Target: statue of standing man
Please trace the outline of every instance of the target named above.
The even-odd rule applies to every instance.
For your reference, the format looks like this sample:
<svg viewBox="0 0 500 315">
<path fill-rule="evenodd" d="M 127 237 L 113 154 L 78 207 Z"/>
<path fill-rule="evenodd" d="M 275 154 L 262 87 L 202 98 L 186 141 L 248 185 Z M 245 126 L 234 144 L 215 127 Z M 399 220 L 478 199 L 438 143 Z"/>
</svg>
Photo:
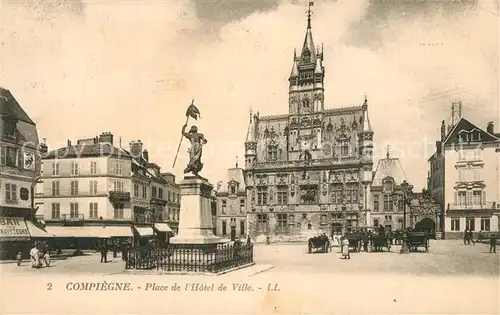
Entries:
<svg viewBox="0 0 500 315">
<path fill-rule="evenodd" d="M 177 157 L 182 141 L 182 137 L 186 137 L 191 143 L 191 148 L 188 150 L 190 158 L 187 166 L 184 170 L 184 174 L 191 173 L 197 176 L 203 167 L 203 163 L 201 162 L 202 152 L 202 146 L 207 143 L 207 141 L 203 134 L 199 133 L 197 126 L 192 126 L 188 132 L 186 132 L 187 124 L 189 117 L 196 119 L 201 115 L 198 109 L 194 104 L 194 98 L 186 112 L 186 122 L 182 128 L 181 135 L 182 133 L 181 139 L 173 165 L 174 168 Z"/>
</svg>

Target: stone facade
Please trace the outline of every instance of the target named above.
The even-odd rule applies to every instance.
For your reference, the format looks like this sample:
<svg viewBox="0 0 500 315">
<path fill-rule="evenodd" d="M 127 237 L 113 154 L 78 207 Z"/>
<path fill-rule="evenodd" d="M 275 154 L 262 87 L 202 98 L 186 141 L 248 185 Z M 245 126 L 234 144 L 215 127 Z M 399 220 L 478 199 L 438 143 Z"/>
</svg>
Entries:
<svg viewBox="0 0 500 315">
<path fill-rule="evenodd" d="M 461 116 L 461 102 L 455 102 L 452 108 L 451 122 L 446 129 L 444 120 L 442 124 L 441 140 L 436 143 L 437 150 L 429 160 L 431 168 L 429 174 L 429 190 L 432 196 L 439 202 L 443 204 L 443 215 L 442 215 L 445 238 L 462 238 L 466 228 L 474 232 L 485 231 L 499 231 L 500 171 L 498 167 L 500 159 L 500 134 L 494 132 L 494 125 L 491 121 L 485 130 L 472 123 Z M 439 178 L 441 172 L 445 174 L 442 181 L 436 181 L 435 178 Z"/>
<path fill-rule="evenodd" d="M 268 235 L 272 241 L 279 240 L 289 241 L 306 239 L 320 230 L 330 234 L 334 231 L 345 231 L 355 226 L 366 224 L 369 213 L 369 185 L 371 181 L 373 161 L 372 154 L 373 133 L 368 116 L 368 104 L 367 99 L 359 106 L 330 109 L 325 109 L 323 51 L 314 46 L 311 26 L 309 20 L 303 47 L 299 56 L 294 55 L 292 69 L 289 79 L 289 112 L 281 115 L 261 117 L 258 113 L 254 115 L 250 114 L 250 122 L 245 145 L 245 169 L 247 233 L 255 240 L 264 240 Z"/>
</svg>

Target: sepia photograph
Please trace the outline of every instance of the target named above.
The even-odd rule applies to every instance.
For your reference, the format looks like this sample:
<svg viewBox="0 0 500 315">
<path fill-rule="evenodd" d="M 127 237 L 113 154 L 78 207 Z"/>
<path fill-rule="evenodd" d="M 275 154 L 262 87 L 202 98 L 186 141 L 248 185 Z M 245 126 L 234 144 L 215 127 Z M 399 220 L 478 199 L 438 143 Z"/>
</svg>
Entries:
<svg viewBox="0 0 500 315">
<path fill-rule="evenodd" d="M 491 0 L 0 0 L 0 314 L 500 314 L 500 256 L 497 252 L 500 233 L 500 1 Z"/>
</svg>

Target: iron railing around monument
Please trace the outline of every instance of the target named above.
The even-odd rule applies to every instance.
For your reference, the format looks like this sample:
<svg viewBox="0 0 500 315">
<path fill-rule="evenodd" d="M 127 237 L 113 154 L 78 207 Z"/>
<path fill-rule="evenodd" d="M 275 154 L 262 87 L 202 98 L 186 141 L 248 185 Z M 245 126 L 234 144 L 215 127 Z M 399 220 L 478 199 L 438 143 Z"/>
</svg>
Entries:
<svg viewBox="0 0 500 315">
<path fill-rule="evenodd" d="M 235 243 L 213 244 L 172 244 L 160 246 L 152 246 L 138 247 L 129 251 L 126 258 L 126 269 L 155 270 L 171 272 L 198 272 L 217 273 L 237 267 L 252 263 L 253 261 L 253 244 L 234 242 Z"/>
</svg>

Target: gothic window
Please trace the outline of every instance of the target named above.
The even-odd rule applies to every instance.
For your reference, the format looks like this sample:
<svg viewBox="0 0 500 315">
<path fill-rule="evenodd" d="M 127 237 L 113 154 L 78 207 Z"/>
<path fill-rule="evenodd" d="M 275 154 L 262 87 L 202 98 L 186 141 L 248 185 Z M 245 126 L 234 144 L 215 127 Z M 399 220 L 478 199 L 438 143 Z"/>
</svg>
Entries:
<svg viewBox="0 0 500 315">
<path fill-rule="evenodd" d="M 268 160 L 277 160 L 278 156 L 278 152 L 277 147 L 276 145 L 269 145 L 268 148 L 267 152 L 268 154 Z"/>
<path fill-rule="evenodd" d="M 279 186 L 277 189 L 277 204 L 279 204 L 283 205 L 288 203 L 288 197 L 287 199 L 288 193 L 288 187 L 286 186 Z"/>
<path fill-rule="evenodd" d="M 337 184 L 332 186 L 332 202 L 338 204 L 342 203 L 342 185 Z"/>
<path fill-rule="evenodd" d="M 268 218 L 267 214 L 258 214 L 257 217 L 257 229 L 258 233 L 267 233 L 268 222 Z"/>
<path fill-rule="evenodd" d="M 384 211 L 392 211 L 393 209 L 393 202 L 391 196 L 388 194 L 384 194 Z"/>
<path fill-rule="evenodd" d="M 341 155 L 344 156 L 348 156 L 349 154 L 349 142 L 347 140 L 343 140 L 341 143 Z"/>
<path fill-rule="evenodd" d="M 277 224 L 278 224 L 277 228 L 277 232 L 280 233 L 287 233 L 288 231 L 288 223 L 287 214 L 281 213 L 277 215 Z"/>
<path fill-rule="evenodd" d="M 347 189 L 348 189 L 347 194 L 347 202 L 350 203 L 358 203 L 359 198 L 358 193 L 359 195 L 358 187 L 355 185 L 349 185 Z"/>
<path fill-rule="evenodd" d="M 266 205 L 267 203 L 267 188 L 265 187 L 259 187 L 257 190 L 257 204 L 260 205 Z"/>
</svg>

